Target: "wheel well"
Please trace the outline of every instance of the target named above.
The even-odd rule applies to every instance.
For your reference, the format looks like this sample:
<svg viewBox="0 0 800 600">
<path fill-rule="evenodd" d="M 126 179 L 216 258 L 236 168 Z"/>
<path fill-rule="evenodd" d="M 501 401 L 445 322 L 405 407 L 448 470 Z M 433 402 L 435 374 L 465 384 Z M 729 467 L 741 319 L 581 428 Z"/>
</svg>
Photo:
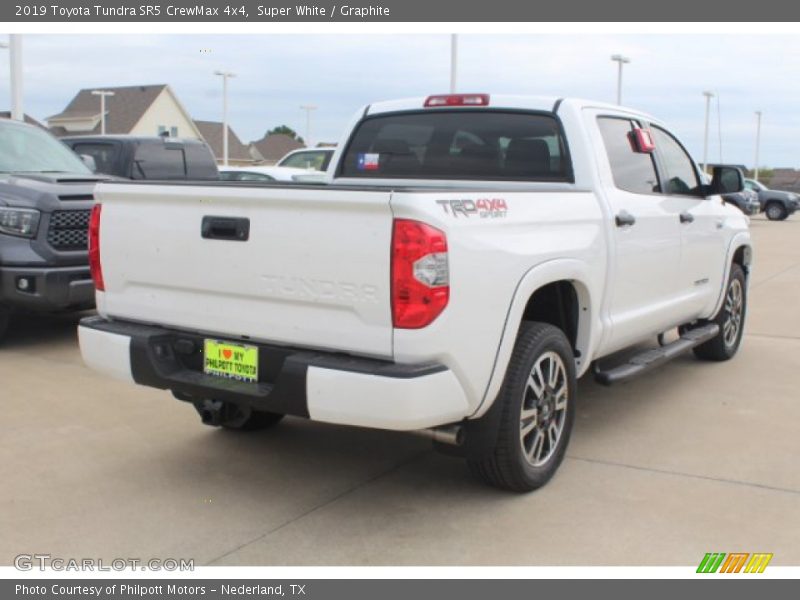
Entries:
<svg viewBox="0 0 800 600">
<path fill-rule="evenodd" d="M 732 262 L 741 266 L 743 270 L 747 273 L 749 273 L 750 264 L 751 260 L 751 255 L 752 249 L 748 246 L 744 245 L 737 248 L 733 256 Z"/>
<path fill-rule="evenodd" d="M 557 327 L 563 331 L 574 349 L 577 341 L 579 317 L 579 304 L 577 290 L 571 281 L 558 281 L 546 285 L 536 290 L 527 303 L 522 317 L 523 321 L 535 321 L 548 323 Z"/>
</svg>

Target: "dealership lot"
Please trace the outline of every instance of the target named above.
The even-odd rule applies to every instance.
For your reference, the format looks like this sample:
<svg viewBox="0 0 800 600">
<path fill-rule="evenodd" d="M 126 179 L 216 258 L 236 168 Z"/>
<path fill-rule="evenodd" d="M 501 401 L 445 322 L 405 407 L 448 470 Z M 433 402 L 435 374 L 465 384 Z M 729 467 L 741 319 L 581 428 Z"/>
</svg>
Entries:
<svg viewBox="0 0 800 600">
<path fill-rule="evenodd" d="M 463 463 L 434 453 L 427 441 L 411 435 L 345 428 L 288 418 L 275 430 L 245 435 L 202 427 L 193 409 L 162 392 L 107 380 L 82 365 L 75 337 L 76 317 L 18 318 L 0 349 L 0 395 L 4 412 L 0 425 L 0 564 L 9 565 L 18 553 L 45 553 L 62 557 L 194 558 L 197 565 L 354 564 L 696 565 L 706 552 L 773 552 L 773 564 L 800 564 L 800 434 L 800 251 L 800 216 L 783 222 L 751 221 L 756 251 L 745 340 L 738 356 L 728 363 L 701 363 L 689 355 L 648 376 L 614 388 L 602 388 L 586 377 L 581 381 L 577 423 L 565 463 L 552 482 L 536 494 L 516 495 L 492 490 L 471 479 Z"/>
</svg>

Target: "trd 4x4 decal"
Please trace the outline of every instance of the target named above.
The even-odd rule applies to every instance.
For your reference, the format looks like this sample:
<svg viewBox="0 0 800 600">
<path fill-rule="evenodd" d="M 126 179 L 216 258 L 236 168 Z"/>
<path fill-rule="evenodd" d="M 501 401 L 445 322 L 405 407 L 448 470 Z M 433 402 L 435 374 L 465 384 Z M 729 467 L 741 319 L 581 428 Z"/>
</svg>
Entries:
<svg viewBox="0 0 800 600">
<path fill-rule="evenodd" d="M 505 200 L 501 198 L 483 198 L 476 200 L 469 199 L 451 200 L 435 200 L 441 206 L 446 214 L 456 217 L 460 216 L 469 217 L 472 215 L 476 215 L 481 218 L 501 218 L 506 216 L 507 212 L 507 205 Z"/>
</svg>

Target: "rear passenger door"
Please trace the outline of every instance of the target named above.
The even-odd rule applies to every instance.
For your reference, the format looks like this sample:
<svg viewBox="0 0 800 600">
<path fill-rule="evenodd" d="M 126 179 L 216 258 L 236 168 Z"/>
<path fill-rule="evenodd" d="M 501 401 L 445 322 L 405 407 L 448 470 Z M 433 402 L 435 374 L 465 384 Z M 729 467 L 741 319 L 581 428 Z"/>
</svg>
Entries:
<svg viewBox="0 0 800 600">
<path fill-rule="evenodd" d="M 679 275 L 682 295 L 683 319 L 687 321 L 697 318 L 707 304 L 716 300 L 717 293 L 722 285 L 721 279 L 724 269 L 720 259 L 725 255 L 724 236 L 719 235 L 719 228 L 722 224 L 719 206 L 714 204 L 712 198 L 706 198 L 702 189 L 695 163 L 681 144 L 671 133 L 656 125 L 651 126 L 659 168 L 663 175 L 663 192 L 679 213 L 682 248 Z"/>
<path fill-rule="evenodd" d="M 681 316 L 680 299 L 682 283 L 679 272 L 681 254 L 680 203 L 663 194 L 654 154 L 637 151 L 633 130 L 643 127 L 641 123 L 628 117 L 588 111 L 588 125 L 593 138 L 601 182 L 601 190 L 611 211 L 609 234 L 611 260 L 604 309 L 605 317 L 610 323 L 609 331 L 602 341 L 602 351 L 606 353 L 616 351 L 651 335 L 655 335 L 676 324 Z"/>
</svg>

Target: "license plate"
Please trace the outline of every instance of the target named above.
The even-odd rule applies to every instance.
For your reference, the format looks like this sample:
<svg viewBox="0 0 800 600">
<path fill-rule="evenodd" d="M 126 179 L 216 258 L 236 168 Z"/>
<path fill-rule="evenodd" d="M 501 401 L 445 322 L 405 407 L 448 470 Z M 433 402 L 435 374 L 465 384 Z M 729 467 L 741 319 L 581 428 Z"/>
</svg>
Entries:
<svg viewBox="0 0 800 600">
<path fill-rule="evenodd" d="M 258 347 L 233 343 L 210 339 L 206 339 L 204 345 L 204 372 L 211 375 L 246 382 L 258 382 Z"/>
</svg>

